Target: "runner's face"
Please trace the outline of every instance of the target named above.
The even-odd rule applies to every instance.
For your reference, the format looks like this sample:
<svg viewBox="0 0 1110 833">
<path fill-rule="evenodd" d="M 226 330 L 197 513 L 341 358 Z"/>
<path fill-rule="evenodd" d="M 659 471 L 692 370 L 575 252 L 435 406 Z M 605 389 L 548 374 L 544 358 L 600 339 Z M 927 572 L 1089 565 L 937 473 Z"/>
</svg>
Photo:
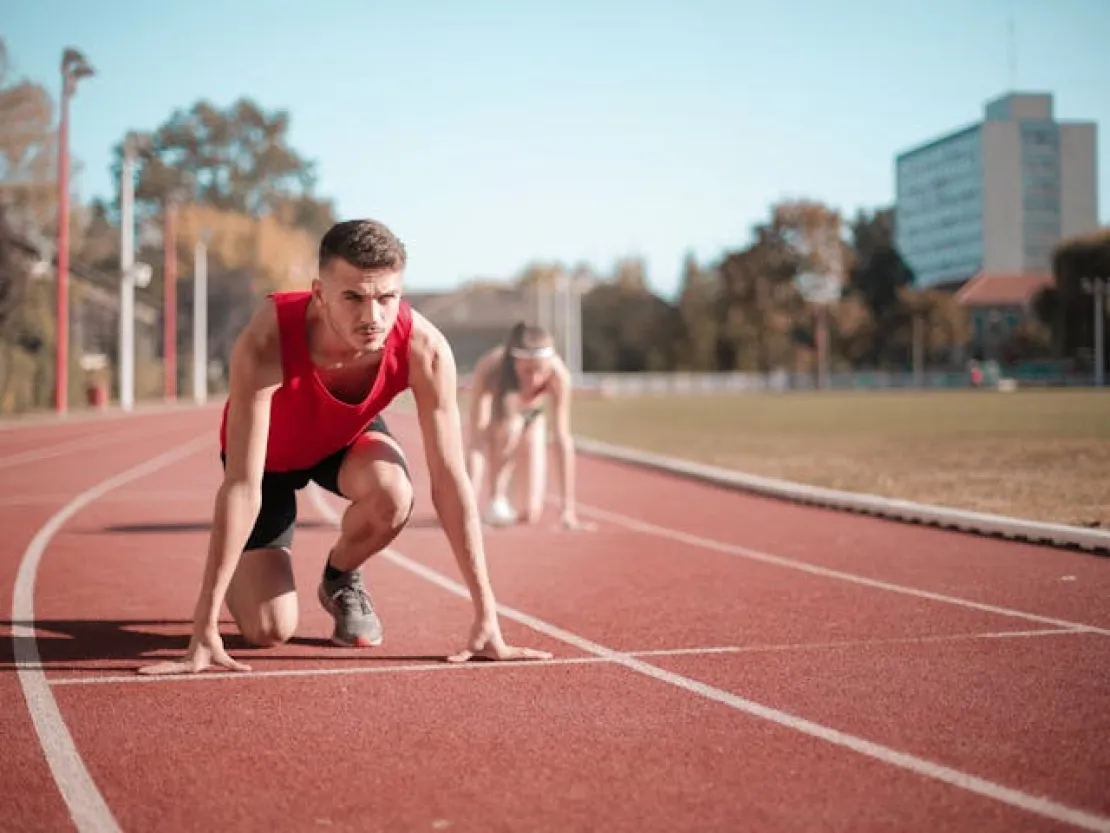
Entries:
<svg viewBox="0 0 1110 833">
<path fill-rule="evenodd" d="M 523 358 L 514 358 L 515 369 L 522 393 L 528 393 L 540 387 L 548 377 L 551 367 L 551 359 L 547 357 Z"/>
<path fill-rule="evenodd" d="M 340 259 L 334 259 L 325 266 L 315 287 L 317 298 L 321 303 L 331 330 L 350 349 L 360 351 L 376 351 L 382 348 L 397 318 L 402 288 L 402 275 L 400 271 L 380 270 L 366 271 Z"/>
</svg>

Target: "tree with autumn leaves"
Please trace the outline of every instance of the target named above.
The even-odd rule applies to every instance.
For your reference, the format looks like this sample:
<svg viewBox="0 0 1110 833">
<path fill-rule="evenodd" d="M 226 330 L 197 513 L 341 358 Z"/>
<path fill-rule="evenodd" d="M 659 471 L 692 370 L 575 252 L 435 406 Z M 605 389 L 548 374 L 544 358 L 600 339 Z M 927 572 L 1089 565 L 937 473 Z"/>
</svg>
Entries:
<svg viewBox="0 0 1110 833">
<path fill-rule="evenodd" d="M 618 304 L 611 296 L 618 292 L 615 274 L 583 299 L 583 318 L 594 326 L 583 334 L 595 360 L 585 369 L 607 373 L 629 368 L 688 371 L 817 372 L 819 352 L 827 348 L 827 366 L 833 371 L 860 367 L 911 368 L 914 333 L 932 366 L 951 362 L 969 336 L 965 316 L 950 294 L 915 289 L 913 274 L 896 249 L 891 209 L 858 214 L 848 223 L 835 209 L 813 200 L 786 200 L 771 206 L 766 220 L 755 225 L 747 245 L 725 251 L 715 262 L 700 265 L 691 253 L 685 258 L 680 290 L 672 305 L 654 296 L 643 282 L 624 287 Z M 799 278 L 805 274 L 828 275 L 839 289 L 826 305 L 808 301 L 801 290 Z M 629 315 L 633 308 L 652 310 L 652 315 Z M 618 325 L 621 362 L 615 361 Z"/>
<path fill-rule="evenodd" d="M 586 371 L 731 371 L 816 373 L 819 365 L 835 370 L 867 368 L 910 369 L 916 349 L 932 368 L 956 363 L 969 336 L 966 317 L 950 293 L 916 289 L 912 273 L 895 247 L 893 211 L 887 207 L 848 218 L 821 202 L 799 199 L 775 203 L 745 241 L 705 264 L 687 255 L 677 297 L 670 301 L 651 292 L 642 260 L 621 258 L 606 275 L 580 263 L 574 272 L 593 287 L 582 300 L 583 358 Z M 205 100 L 171 113 L 161 124 L 132 133 L 139 151 L 135 164 L 136 259 L 154 266 L 153 280 L 138 296 L 161 309 L 166 219 L 172 212 L 180 323 L 192 319 L 193 251 L 198 240 L 208 242 L 210 356 L 226 362 L 232 341 L 262 292 L 303 283 L 312 270 L 318 237 L 336 218 L 331 201 L 317 194 L 314 164 L 289 143 L 290 115 L 243 97 L 222 109 Z M 9 78 L 0 41 L 0 326 L 0 408 L 14 374 L 44 380 L 54 348 L 48 281 L 31 281 L 31 261 L 15 241 L 52 242 L 56 225 L 54 102 L 41 84 Z M 1089 342 L 1091 300 L 1077 276 L 1107 244 L 1104 236 L 1090 245 L 1075 243 L 1057 263 L 1058 283 L 1035 302 L 1039 320 L 1014 336 L 1014 350 L 1074 356 Z M 75 271 L 102 276 L 109 291 L 119 285 L 119 191 L 111 200 L 73 205 L 71 263 Z M 830 275 L 839 290 L 827 303 L 817 304 L 803 296 L 799 279 L 808 274 Z M 551 282 L 559 264 L 530 264 L 515 283 Z M 178 326 L 178 353 L 189 359 L 191 328 Z M 113 173 L 118 183 L 125 137 L 115 147 Z M 181 361 L 179 383 L 189 378 L 191 370 Z"/>
<path fill-rule="evenodd" d="M 13 76 L 4 42 L 0 39 L 0 412 L 18 411 L 47 406 L 53 372 L 49 350 L 54 340 L 55 327 L 51 312 L 54 295 L 46 281 L 33 280 L 37 263 L 33 246 L 45 240 L 56 225 L 57 201 L 55 192 L 56 142 L 51 119 L 56 105 L 43 85 Z M 81 223 L 76 222 L 74 239 L 81 238 Z M 80 171 L 76 159 L 71 169 Z"/>
<path fill-rule="evenodd" d="M 269 111 L 245 96 L 222 110 L 205 100 L 171 114 L 162 124 L 131 134 L 139 150 L 135 163 L 136 259 L 154 267 L 149 286 L 137 290 L 137 299 L 162 309 L 167 226 L 172 229 L 178 288 L 178 390 L 190 378 L 193 252 L 199 239 L 208 243 L 210 356 L 226 363 L 232 341 L 262 292 L 302 284 L 314 265 L 319 236 L 336 220 L 332 203 L 316 194 L 314 164 L 291 146 L 288 136 L 291 117 L 286 111 Z M 5 46 L 0 40 L 0 267 L 0 407 L 8 411 L 45 406 L 54 345 L 54 324 L 50 311 L 51 282 L 32 280 L 33 246 L 50 258 L 57 228 L 55 103 L 41 83 L 8 77 Z M 112 200 L 86 203 L 71 199 L 70 271 L 95 278 L 108 293 L 117 290 L 120 258 L 119 182 L 125 136 L 119 137 L 112 171 L 117 190 Z M 13 399 L 4 393 L 13 387 L 26 391 Z M 156 378 L 161 370 L 148 367 L 145 376 Z M 70 167 L 76 178 L 81 160 L 74 159 Z M 143 368 L 137 367 L 137 380 L 142 389 Z M 113 341 L 108 351 L 114 365 L 116 352 Z"/>
<path fill-rule="evenodd" d="M 1091 232 L 1064 239 L 1055 248 L 1053 258 L 1054 283 L 1040 292 L 1033 301 L 1041 331 L 1021 337 L 1037 339 L 1036 346 L 1052 355 L 1073 359 L 1084 365 L 1093 365 L 1096 340 L 1096 307 L 1095 292 L 1102 293 L 1104 302 L 1100 311 L 1103 318 L 1103 359 L 1105 365 L 1110 365 L 1110 340 L 1105 334 L 1110 328 L 1106 319 L 1110 316 L 1110 301 L 1106 300 L 1110 287 L 1110 227 L 1103 227 Z"/>
<path fill-rule="evenodd" d="M 268 111 L 245 96 L 222 109 L 202 100 L 186 110 L 177 110 L 153 130 L 131 134 L 135 148 L 134 215 L 139 229 L 137 259 L 154 265 L 154 275 L 147 293 L 153 303 L 161 306 L 167 213 L 173 211 L 173 242 L 179 275 L 178 316 L 185 323 L 193 318 L 192 280 L 196 243 L 204 241 L 207 248 L 209 279 L 209 356 L 226 365 L 234 338 L 249 316 L 256 298 L 268 291 L 303 285 L 314 265 L 319 236 L 336 220 L 332 202 L 315 194 L 314 164 L 290 145 L 288 135 L 291 119 L 287 111 Z M 179 381 L 190 378 L 189 328 L 178 327 Z M 96 205 L 97 218 L 107 229 L 118 226 L 119 190 L 113 203 Z M 119 181 L 126 136 L 114 148 L 113 175 Z M 118 264 L 118 245 L 110 245 L 96 255 Z M 103 240 L 119 240 L 115 232 Z"/>
</svg>

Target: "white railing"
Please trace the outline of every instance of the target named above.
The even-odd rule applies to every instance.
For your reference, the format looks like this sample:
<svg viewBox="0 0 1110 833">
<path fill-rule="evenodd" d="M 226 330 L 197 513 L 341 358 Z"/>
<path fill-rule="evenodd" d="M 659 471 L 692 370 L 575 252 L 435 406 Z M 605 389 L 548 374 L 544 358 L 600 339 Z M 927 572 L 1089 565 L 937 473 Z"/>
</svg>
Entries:
<svg viewBox="0 0 1110 833">
<path fill-rule="evenodd" d="M 667 373 L 583 374 L 574 381 L 577 388 L 608 396 L 653 395 L 769 392 L 817 389 L 814 375 L 781 371 L 767 374 L 751 373 Z M 853 371 L 829 374 L 829 390 L 970 388 L 972 379 L 966 371 L 938 371 L 916 374 L 911 371 Z M 1087 386 L 1093 383 L 1091 374 L 1010 374 L 1004 372 L 1003 376 L 1016 382 L 1018 387 L 1043 386 Z"/>
</svg>

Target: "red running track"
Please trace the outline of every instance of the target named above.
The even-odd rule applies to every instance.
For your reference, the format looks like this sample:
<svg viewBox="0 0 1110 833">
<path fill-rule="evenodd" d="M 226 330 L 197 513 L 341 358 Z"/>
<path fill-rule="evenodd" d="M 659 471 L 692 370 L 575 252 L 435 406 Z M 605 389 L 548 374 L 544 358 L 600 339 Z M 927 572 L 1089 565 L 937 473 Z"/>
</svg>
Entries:
<svg viewBox="0 0 1110 833">
<path fill-rule="evenodd" d="M 203 563 L 213 490 L 219 480 L 216 409 L 32 426 L 0 432 L 0 593 L 6 609 L 0 679 L 4 831 L 184 831 L 188 830 L 527 831 L 1029 831 L 1110 830 L 1110 563 L 1097 557 L 984 539 L 775 502 L 590 458 L 580 463 L 581 499 L 600 528 L 586 535 L 558 532 L 553 510 L 542 528 L 490 532 L 486 545 L 508 639 L 554 651 L 552 663 L 447 665 L 443 658 L 463 645 L 472 610 L 430 505 L 419 437 L 411 417 L 398 412 L 391 420 L 411 456 L 420 498 L 411 527 L 367 568 L 368 582 L 386 626 L 386 644 L 369 652 L 333 648 L 313 591 L 341 502 L 305 492 L 295 560 L 303 607 L 298 637 L 278 650 L 246 649 L 229 636 L 229 649 L 254 665 L 253 673 L 154 679 L 135 676 L 135 667 L 182 652 Z"/>
</svg>

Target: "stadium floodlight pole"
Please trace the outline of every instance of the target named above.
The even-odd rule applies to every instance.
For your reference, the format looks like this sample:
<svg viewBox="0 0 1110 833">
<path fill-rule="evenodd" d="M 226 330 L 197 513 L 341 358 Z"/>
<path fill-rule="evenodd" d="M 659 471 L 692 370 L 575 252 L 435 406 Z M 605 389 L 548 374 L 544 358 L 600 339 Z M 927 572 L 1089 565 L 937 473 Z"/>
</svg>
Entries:
<svg viewBox="0 0 1110 833">
<path fill-rule="evenodd" d="M 68 376 L 69 320 L 68 289 L 69 251 L 69 103 L 76 91 L 76 86 L 79 79 L 92 76 L 94 71 L 82 54 L 73 48 L 66 48 L 63 53 L 61 66 L 62 80 L 58 137 L 57 226 L 56 350 L 55 387 L 55 408 L 60 415 L 67 411 Z"/>
<path fill-rule="evenodd" d="M 207 229 L 202 231 L 194 247 L 193 360 L 193 391 L 195 404 L 204 405 L 207 398 L 207 350 L 208 328 L 207 320 L 208 304 L 208 253 L 207 245 L 211 234 Z"/>
</svg>

